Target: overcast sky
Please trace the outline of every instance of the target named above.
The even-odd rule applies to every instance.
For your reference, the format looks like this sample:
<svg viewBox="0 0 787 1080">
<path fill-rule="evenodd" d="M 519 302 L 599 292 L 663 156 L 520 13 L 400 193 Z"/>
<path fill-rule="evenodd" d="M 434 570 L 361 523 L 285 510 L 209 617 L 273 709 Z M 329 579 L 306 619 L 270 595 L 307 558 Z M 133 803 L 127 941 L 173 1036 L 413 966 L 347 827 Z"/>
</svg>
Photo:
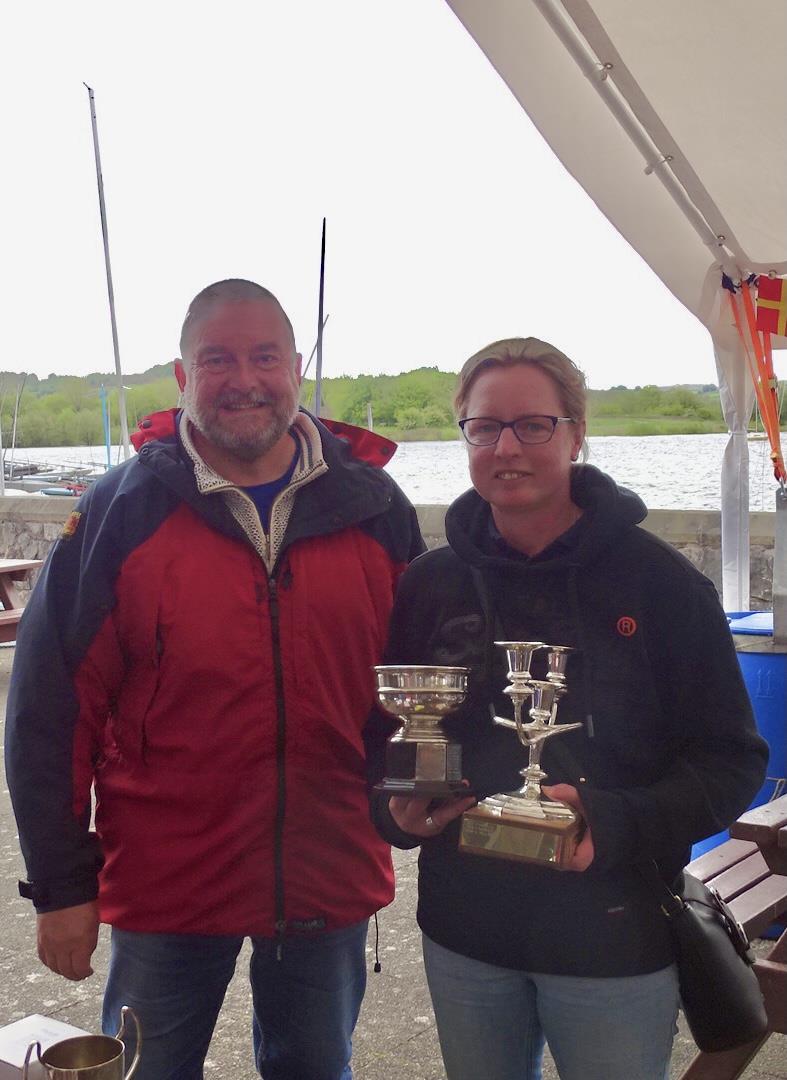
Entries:
<svg viewBox="0 0 787 1080">
<path fill-rule="evenodd" d="M 174 358 L 187 303 L 206 283 L 230 276 L 250 277 L 275 291 L 293 320 L 300 351 L 308 356 L 316 335 L 321 220 L 328 222 L 324 374 L 394 373 L 426 365 L 456 371 L 470 354 L 497 337 L 532 334 L 550 340 L 585 368 L 591 387 L 717 381 L 710 337 L 611 226 L 552 154 L 510 93 L 443 0 L 265 0 L 96 2 L 45 0 L 7 5 L 3 17 L 4 51 L 0 74 L 0 282 L 3 300 L 2 370 L 78 375 L 114 369 L 86 82 L 95 89 L 123 370 L 132 373 Z"/>
</svg>

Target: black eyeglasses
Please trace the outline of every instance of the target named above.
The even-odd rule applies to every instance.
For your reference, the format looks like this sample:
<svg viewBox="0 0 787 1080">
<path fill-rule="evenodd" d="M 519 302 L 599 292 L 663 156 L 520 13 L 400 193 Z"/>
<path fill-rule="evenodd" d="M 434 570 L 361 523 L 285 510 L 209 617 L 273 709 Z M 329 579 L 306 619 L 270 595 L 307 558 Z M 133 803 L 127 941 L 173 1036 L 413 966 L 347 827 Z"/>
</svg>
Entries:
<svg viewBox="0 0 787 1080">
<path fill-rule="evenodd" d="M 558 423 L 564 422 L 575 423 L 573 418 L 544 415 L 524 415 L 512 421 L 502 421 L 487 417 L 478 417 L 466 418 L 459 421 L 459 426 L 467 442 L 476 446 L 490 446 L 496 444 L 505 428 L 511 428 L 521 444 L 540 444 L 548 442 L 552 439 Z"/>
</svg>

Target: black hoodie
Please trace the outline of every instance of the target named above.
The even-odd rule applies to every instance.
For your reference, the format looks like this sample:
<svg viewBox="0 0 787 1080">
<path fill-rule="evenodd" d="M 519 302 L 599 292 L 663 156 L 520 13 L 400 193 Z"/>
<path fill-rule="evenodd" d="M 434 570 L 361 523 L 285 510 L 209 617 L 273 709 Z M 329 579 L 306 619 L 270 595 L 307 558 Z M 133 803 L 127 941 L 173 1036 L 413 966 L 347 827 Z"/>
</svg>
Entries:
<svg viewBox="0 0 787 1080">
<path fill-rule="evenodd" d="M 447 545 L 418 557 L 401 580 L 390 629 L 387 662 L 465 665 L 470 668 L 468 700 L 444 725 L 448 734 L 462 743 L 463 771 L 478 797 L 517 789 L 526 755 L 512 731 L 492 724 L 490 710 L 511 716 L 511 702 L 501 693 L 507 681 L 504 651 L 491 644 L 496 640 L 536 640 L 574 647 L 567 668 L 568 692 L 560 705 L 559 722 L 583 721 L 582 729 L 546 741 L 542 762 L 551 783 L 568 782 L 578 786 L 595 844 L 595 860 L 583 874 L 459 853 L 457 822 L 421 845 L 418 920 L 426 935 L 450 950 L 490 963 L 535 972 L 598 977 L 640 974 L 657 970 L 673 960 L 665 921 L 636 864 L 657 860 L 665 880 L 672 880 L 688 860 L 692 843 L 724 828 L 745 809 L 763 781 L 768 749 L 756 731 L 728 626 L 713 585 L 674 549 L 637 525 L 648 513 L 641 500 L 590 465 L 572 470 L 572 499 L 584 512 L 580 521 L 539 556 L 529 559 L 510 550 L 494 529 L 489 505 L 472 489 L 451 505 L 446 518 Z M 376 796 L 372 811 L 381 834 L 397 846 L 414 847 L 420 839 L 401 832 L 389 816 L 386 797 Z M 539 653 L 531 670 L 539 675 Z"/>
</svg>

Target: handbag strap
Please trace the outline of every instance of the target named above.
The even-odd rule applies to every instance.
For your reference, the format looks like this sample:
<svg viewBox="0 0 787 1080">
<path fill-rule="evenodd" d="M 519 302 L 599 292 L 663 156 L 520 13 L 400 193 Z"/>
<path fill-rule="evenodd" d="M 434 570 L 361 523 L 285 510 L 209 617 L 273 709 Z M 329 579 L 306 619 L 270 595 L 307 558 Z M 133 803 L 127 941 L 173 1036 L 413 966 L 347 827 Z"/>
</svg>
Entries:
<svg viewBox="0 0 787 1080">
<path fill-rule="evenodd" d="M 666 884 L 659 871 L 655 861 L 638 864 L 637 868 L 652 890 L 664 915 L 668 918 L 674 918 L 682 912 L 685 905 L 683 899 L 678 895 Z"/>
<path fill-rule="evenodd" d="M 670 889 L 660 876 L 656 862 L 641 864 L 637 867 L 653 889 L 663 913 L 669 920 L 673 920 L 690 906 L 689 899 L 695 907 L 700 906 L 714 913 L 714 916 L 723 926 L 737 953 L 750 967 L 756 958 L 751 948 L 750 942 L 743 927 L 716 889 L 689 874 L 682 872 L 679 878 L 681 890 L 685 886 L 687 877 L 692 883 L 692 890 L 697 896 L 687 892 L 687 899 L 681 896 Z"/>
</svg>

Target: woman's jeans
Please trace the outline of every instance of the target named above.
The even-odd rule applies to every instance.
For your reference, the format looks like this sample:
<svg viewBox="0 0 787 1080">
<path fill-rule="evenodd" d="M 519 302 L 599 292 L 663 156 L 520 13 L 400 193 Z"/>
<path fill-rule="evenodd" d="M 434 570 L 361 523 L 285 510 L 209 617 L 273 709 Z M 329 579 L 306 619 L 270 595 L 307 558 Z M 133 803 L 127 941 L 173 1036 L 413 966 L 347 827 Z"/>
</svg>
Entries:
<svg viewBox="0 0 787 1080">
<path fill-rule="evenodd" d="M 651 974 L 617 978 L 587 978 L 526 973 L 480 962 L 447 950 L 424 936 L 423 946 L 426 971 L 448 1080 L 539 1080 L 545 1039 L 562 1080 L 667 1080 L 679 1003 L 677 975 L 674 965 Z"/>
<path fill-rule="evenodd" d="M 275 940 L 253 937 L 250 976 L 254 1010 L 253 1037 L 255 1060 L 261 1076 L 268 1080 L 350 1080 L 351 1039 L 366 985 L 365 944 L 368 924 L 366 920 L 350 927 L 303 938 L 285 938 L 279 956 Z M 129 1004 L 141 1020 L 142 1058 L 134 1080 L 200 1080 L 213 1030 L 244 939 L 237 937 L 137 933 L 113 929 L 110 967 L 104 1000 L 103 1031 L 114 1036 L 120 1025 L 120 1008 Z M 128 1062 L 134 1050 L 133 1023 L 129 1024 Z"/>
</svg>

